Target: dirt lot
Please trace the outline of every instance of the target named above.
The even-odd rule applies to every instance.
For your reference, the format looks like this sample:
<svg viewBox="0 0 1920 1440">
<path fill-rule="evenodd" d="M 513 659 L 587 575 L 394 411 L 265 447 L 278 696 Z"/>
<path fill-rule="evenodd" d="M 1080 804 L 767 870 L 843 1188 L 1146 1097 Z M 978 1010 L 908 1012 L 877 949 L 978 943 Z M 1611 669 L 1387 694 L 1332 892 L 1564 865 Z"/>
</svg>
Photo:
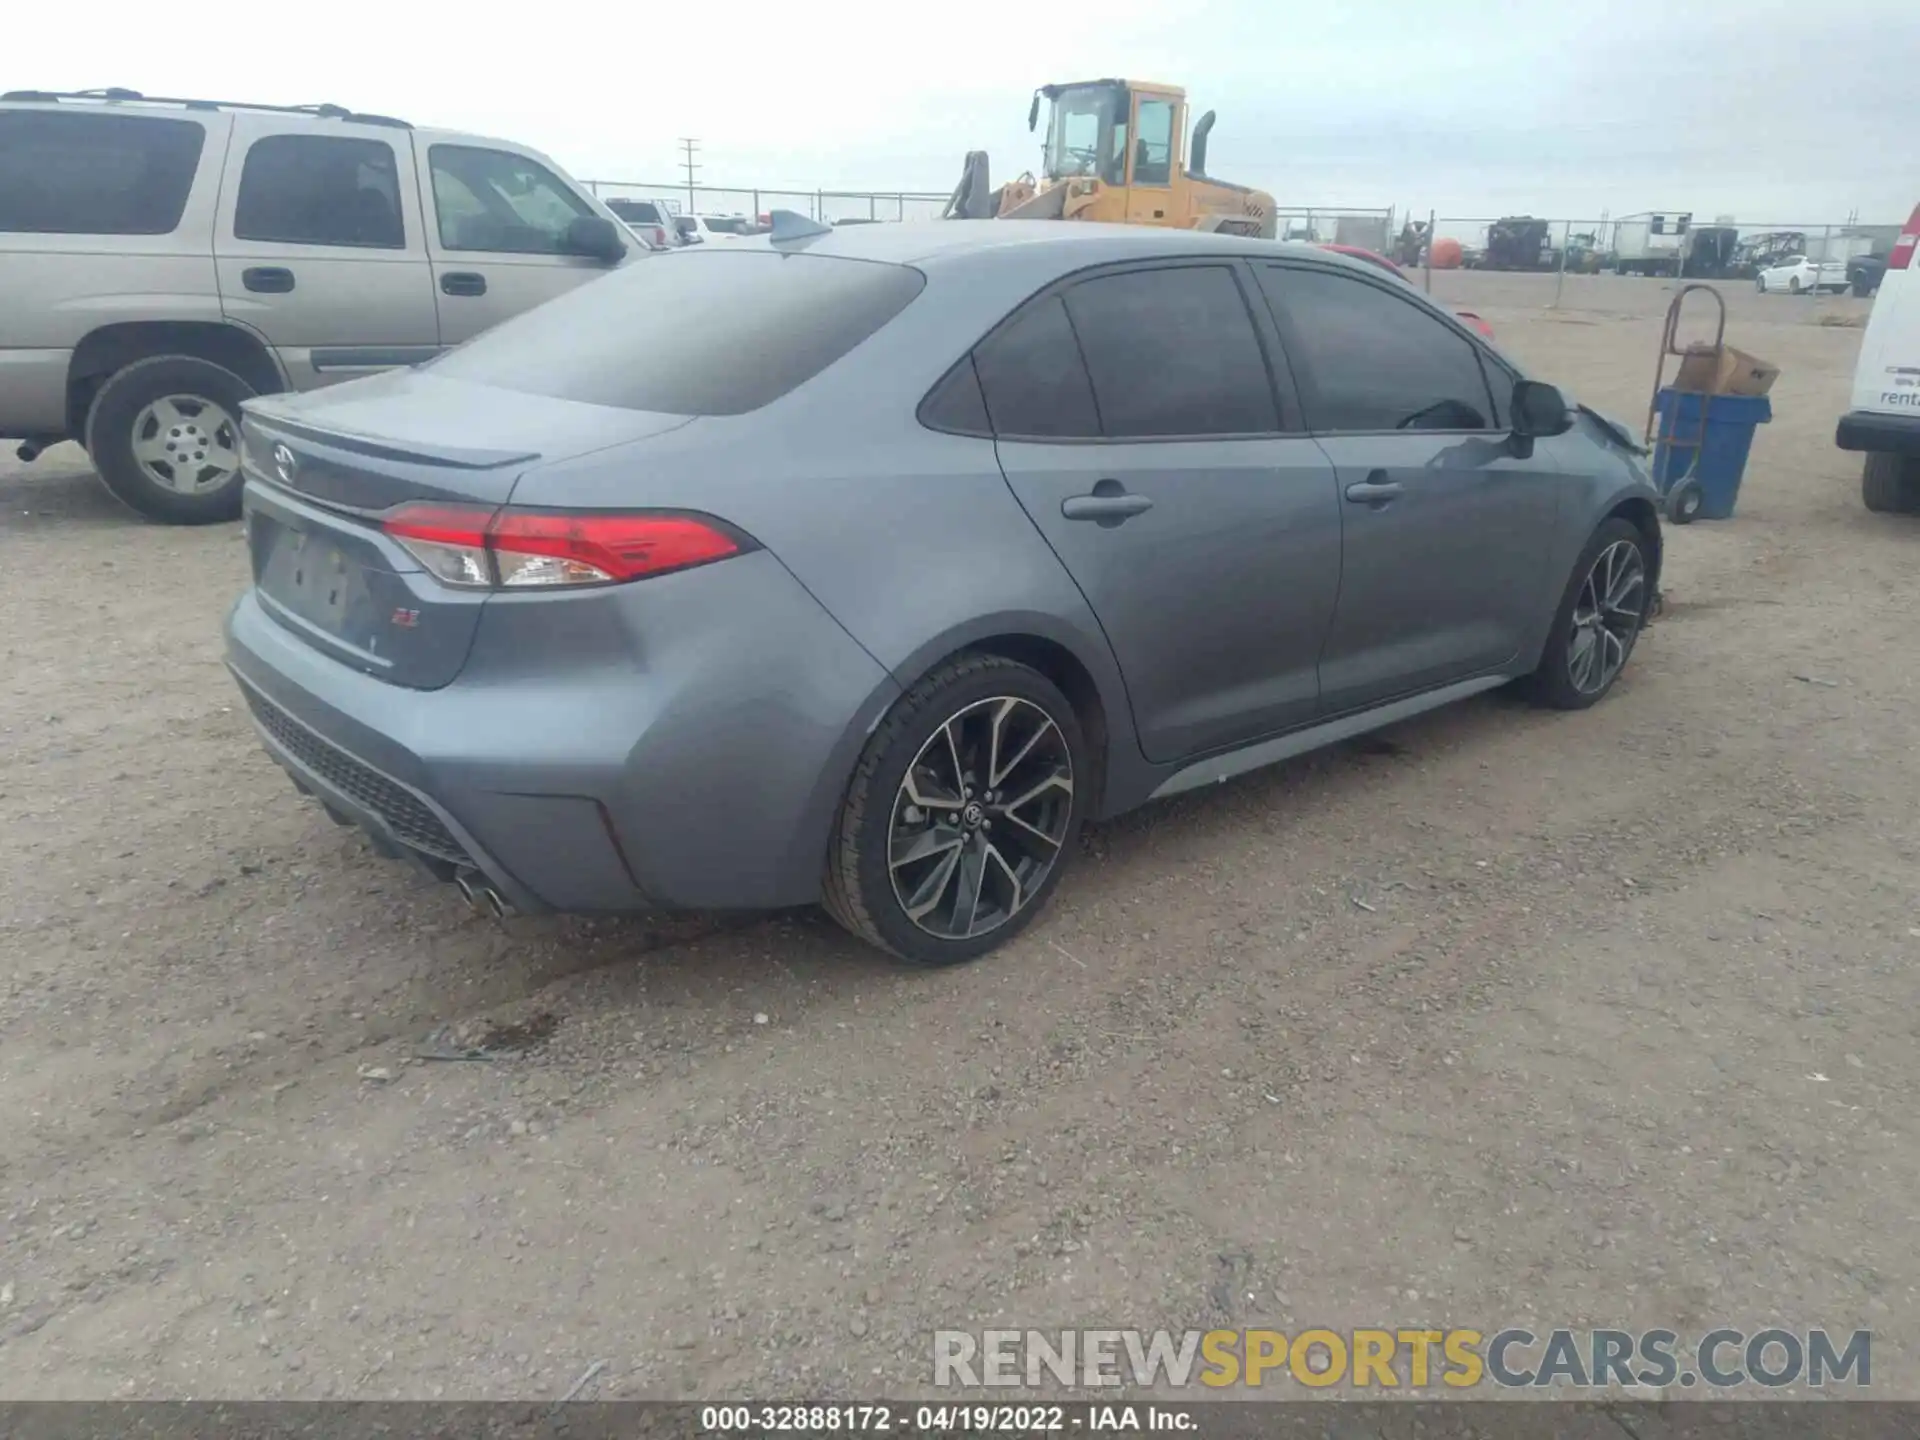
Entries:
<svg viewBox="0 0 1920 1440">
<path fill-rule="evenodd" d="M 1920 1079 L 1920 689 L 1913 660 L 1920 526 L 1860 508 L 1857 462 L 1832 449 L 1860 331 L 1816 323 L 1865 303 L 1764 297 L 1730 285 L 1734 341 L 1784 367 L 1734 522 L 1670 531 L 1669 603 L 1612 699 L 1586 715 L 1543 715 L 1495 697 L 1100 828 L 1050 916 L 999 958 L 952 974 L 900 974 L 812 915 L 642 923 L 489 920 L 327 822 L 262 755 L 220 664 L 219 622 L 246 569 L 237 527 L 177 531 L 138 524 L 71 458 L 0 470 L 0 1217 L 0 1395 L 558 1397 L 596 1360 L 593 1397 L 925 1393 L 934 1327 L 1246 1324 L 1812 1326 L 1873 1328 L 1876 1391 L 1920 1397 L 1920 1146 L 1911 1095 Z M 1440 276 L 1538 370 L 1637 426 L 1669 288 L 1656 281 L 1573 279 L 1555 311 L 1550 278 Z M 490 1044 L 492 1061 L 421 1060 L 432 1044 Z"/>
</svg>

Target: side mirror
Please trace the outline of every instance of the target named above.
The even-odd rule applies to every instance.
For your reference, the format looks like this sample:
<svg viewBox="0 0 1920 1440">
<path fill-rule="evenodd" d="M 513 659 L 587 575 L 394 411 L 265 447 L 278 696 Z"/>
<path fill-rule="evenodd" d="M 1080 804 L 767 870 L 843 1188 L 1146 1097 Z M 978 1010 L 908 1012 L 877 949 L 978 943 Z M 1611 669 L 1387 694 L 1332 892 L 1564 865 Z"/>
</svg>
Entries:
<svg viewBox="0 0 1920 1440">
<path fill-rule="evenodd" d="M 565 235 L 565 248 L 568 253 L 595 259 L 612 265 L 625 257 L 627 249 L 614 223 L 599 215 L 585 215 L 574 218 L 570 223 Z"/>
<path fill-rule="evenodd" d="M 1513 436 L 1529 441 L 1563 434 L 1573 427 L 1573 416 L 1565 398 L 1555 386 L 1542 382 L 1522 379 L 1515 383 L 1510 409 Z"/>
</svg>

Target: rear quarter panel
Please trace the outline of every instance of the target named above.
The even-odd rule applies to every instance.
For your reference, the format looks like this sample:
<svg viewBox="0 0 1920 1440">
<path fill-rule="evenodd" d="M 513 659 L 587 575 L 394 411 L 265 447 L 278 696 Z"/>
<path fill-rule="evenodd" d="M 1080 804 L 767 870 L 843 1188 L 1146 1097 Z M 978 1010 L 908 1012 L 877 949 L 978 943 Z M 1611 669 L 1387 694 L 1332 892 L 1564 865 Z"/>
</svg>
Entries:
<svg viewBox="0 0 1920 1440">
<path fill-rule="evenodd" d="M 1063 646 L 1079 660 L 1100 692 L 1115 769 L 1140 761 L 1120 674 L 1088 603 L 1006 486 L 991 440 L 936 433 L 920 425 L 914 413 L 922 397 L 999 316 L 1040 284 L 1011 273 L 965 286 L 932 283 L 895 321 L 826 372 L 761 411 L 738 417 L 703 418 L 660 439 L 538 469 L 522 480 L 513 502 L 579 506 L 658 505 L 705 510 L 743 528 L 771 551 L 899 685 L 909 686 L 947 655 L 1000 635 L 1038 636 Z"/>
<path fill-rule="evenodd" d="M 1851 400 L 1852 409 L 1920 417 L 1920 300 L 1913 269 L 1887 272 L 1874 299 L 1856 365 Z"/>
<path fill-rule="evenodd" d="M 173 320 L 219 322 L 222 318 L 212 247 L 212 229 L 230 122 L 228 117 L 168 111 L 164 118 L 197 120 L 207 132 L 191 190 L 179 224 L 167 235 L 95 235 L 0 232 L 0 411 L 0 434 L 63 433 L 67 367 L 75 347 L 92 331 L 120 322 Z"/>
</svg>

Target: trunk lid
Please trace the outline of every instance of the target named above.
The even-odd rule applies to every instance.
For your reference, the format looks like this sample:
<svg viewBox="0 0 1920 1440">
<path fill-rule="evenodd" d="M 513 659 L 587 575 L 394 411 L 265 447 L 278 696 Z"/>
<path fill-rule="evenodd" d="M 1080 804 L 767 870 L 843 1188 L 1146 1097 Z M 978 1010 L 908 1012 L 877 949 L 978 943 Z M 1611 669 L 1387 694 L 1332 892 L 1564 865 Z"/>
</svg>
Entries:
<svg viewBox="0 0 1920 1440">
<path fill-rule="evenodd" d="M 670 431 L 689 422 L 686 417 L 614 409 L 504 391 L 413 372 L 399 372 L 299 396 L 276 396 L 247 402 L 242 430 L 248 543 L 256 596 L 269 615 L 317 648 L 362 671 L 399 685 L 430 690 L 451 683 L 466 661 L 488 592 L 447 587 L 380 529 L 381 515 L 408 501 L 503 505 L 524 473 L 535 465 Z"/>
</svg>

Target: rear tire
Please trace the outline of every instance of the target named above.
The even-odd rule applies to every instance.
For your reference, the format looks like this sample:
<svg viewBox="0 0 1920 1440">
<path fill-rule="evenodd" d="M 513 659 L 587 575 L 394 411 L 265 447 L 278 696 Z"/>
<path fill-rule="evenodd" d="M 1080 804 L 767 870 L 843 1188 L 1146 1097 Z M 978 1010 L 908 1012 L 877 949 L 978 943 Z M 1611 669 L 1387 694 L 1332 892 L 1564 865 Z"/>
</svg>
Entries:
<svg viewBox="0 0 1920 1440">
<path fill-rule="evenodd" d="M 1802 286 L 1799 279 L 1796 275 L 1795 277 L 1790 278 L 1788 289 L 1790 294 L 1799 295 L 1802 291 Z"/>
<path fill-rule="evenodd" d="M 257 393 L 235 373 L 209 361 L 182 355 L 162 355 L 138 361 L 114 373 L 99 390 L 89 409 L 85 427 L 85 445 L 105 486 L 120 500 L 145 518 L 162 523 L 192 525 L 226 522 L 240 516 L 243 479 L 239 466 L 241 403 Z"/>
<path fill-rule="evenodd" d="M 1648 542 L 1637 526 L 1621 517 L 1612 517 L 1600 525 L 1576 562 L 1559 605 L 1538 667 L 1524 682 L 1525 693 L 1537 704 L 1563 711 L 1589 708 L 1607 695 L 1624 669 L 1652 604 L 1652 571 Z"/>
<path fill-rule="evenodd" d="M 1039 671 L 999 656 L 973 654 L 947 661 L 898 699 L 867 744 L 853 775 L 829 847 L 821 897 L 826 910 L 855 936 L 915 966 L 938 967 L 973 960 L 1015 937 L 1043 908 L 1076 850 L 1092 772 L 1077 715 L 1062 692 Z"/>
<path fill-rule="evenodd" d="M 1874 513 L 1920 513 L 1920 462 L 1910 457 L 1876 453 L 1867 455 L 1863 464 L 1862 493 L 1865 508 Z"/>
</svg>

